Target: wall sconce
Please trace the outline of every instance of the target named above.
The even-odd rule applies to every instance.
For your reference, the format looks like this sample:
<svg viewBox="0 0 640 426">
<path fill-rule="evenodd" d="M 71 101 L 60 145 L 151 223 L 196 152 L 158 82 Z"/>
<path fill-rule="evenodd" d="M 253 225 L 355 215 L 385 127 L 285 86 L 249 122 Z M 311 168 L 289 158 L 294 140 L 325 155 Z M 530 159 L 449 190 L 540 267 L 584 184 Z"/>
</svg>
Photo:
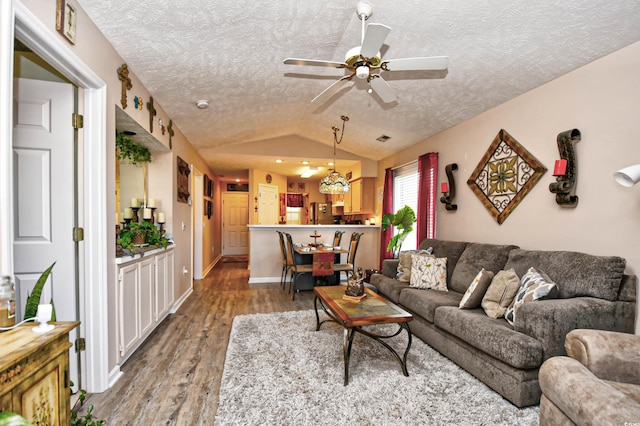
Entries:
<svg viewBox="0 0 640 426">
<path fill-rule="evenodd" d="M 623 186 L 630 187 L 639 182 L 640 182 L 640 164 L 635 164 L 637 165 L 630 166 L 620 170 L 614 173 L 614 178 L 616 182 Z"/>
<path fill-rule="evenodd" d="M 445 171 L 447 176 L 448 183 L 443 181 L 441 184 L 441 191 L 443 195 L 440 199 L 441 203 L 445 204 L 446 210 L 453 211 L 457 210 L 457 205 L 452 203 L 455 199 L 455 181 L 453 176 L 452 171 L 458 169 L 458 165 L 455 163 L 451 163 L 445 167 Z"/>
<path fill-rule="evenodd" d="M 556 194 L 556 201 L 561 207 L 574 208 L 578 205 L 578 196 L 575 195 L 576 172 L 576 162 L 574 149 L 574 145 L 581 140 L 581 132 L 577 129 L 571 129 L 558 134 L 557 139 L 558 150 L 561 158 L 555 162 L 554 171 L 553 175 L 556 176 L 556 182 L 549 184 L 549 191 Z"/>
</svg>

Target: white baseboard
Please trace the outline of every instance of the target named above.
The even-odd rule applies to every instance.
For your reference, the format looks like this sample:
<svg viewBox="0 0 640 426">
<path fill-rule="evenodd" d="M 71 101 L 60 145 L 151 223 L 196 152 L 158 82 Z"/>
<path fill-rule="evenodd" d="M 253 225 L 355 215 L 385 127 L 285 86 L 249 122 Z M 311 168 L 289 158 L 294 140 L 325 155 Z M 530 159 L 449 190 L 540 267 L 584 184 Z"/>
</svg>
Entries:
<svg viewBox="0 0 640 426">
<path fill-rule="evenodd" d="M 173 315 L 179 308 L 193 292 L 193 287 L 190 287 L 187 292 L 186 292 L 176 301 L 172 307 L 169 312 Z"/>
<path fill-rule="evenodd" d="M 277 277 L 258 277 L 250 278 L 249 280 L 249 284 L 271 283 L 278 284 L 279 286 L 281 278 L 278 275 Z"/>
<path fill-rule="evenodd" d="M 119 365 L 118 365 L 112 369 L 109 373 L 108 378 L 108 388 L 111 388 L 120 378 L 123 374 L 121 370 Z"/>
</svg>

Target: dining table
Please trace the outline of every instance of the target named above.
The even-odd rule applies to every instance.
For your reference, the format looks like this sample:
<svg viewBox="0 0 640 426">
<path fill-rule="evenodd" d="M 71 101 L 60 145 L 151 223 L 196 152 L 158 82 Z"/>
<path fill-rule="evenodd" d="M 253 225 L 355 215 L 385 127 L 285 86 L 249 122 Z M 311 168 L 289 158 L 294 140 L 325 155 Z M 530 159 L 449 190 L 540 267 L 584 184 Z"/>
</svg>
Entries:
<svg viewBox="0 0 640 426">
<path fill-rule="evenodd" d="M 340 262 L 341 254 L 350 252 L 346 249 L 341 247 L 333 247 L 321 245 L 310 244 L 306 245 L 297 244 L 293 246 L 297 264 L 313 264 L 312 274 L 303 274 L 302 280 L 312 287 L 319 284 L 338 285 L 340 281 L 340 272 L 334 270 L 334 265 Z M 305 278 L 304 275 L 310 275 L 310 278 Z"/>
</svg>

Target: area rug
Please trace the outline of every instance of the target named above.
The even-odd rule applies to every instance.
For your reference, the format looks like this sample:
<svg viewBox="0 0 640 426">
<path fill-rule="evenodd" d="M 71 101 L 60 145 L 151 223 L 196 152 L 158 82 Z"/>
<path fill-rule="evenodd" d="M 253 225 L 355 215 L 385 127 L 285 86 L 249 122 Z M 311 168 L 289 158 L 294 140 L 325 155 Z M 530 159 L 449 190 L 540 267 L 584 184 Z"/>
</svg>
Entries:
<svg viewBox="0 0 640 426">
<path fill-rule="evenodd" d="M 350 366 L 349 385 L 343 386 L 344 370 L 342 346 L 343 329 L 334 323 L 325 323 L 316 333 L 314 311 L 292 312 L 236 316 L 233 322 L 221 384 L 216 425 L 510 425 L 538 425 L 539 407 L 519 409 L 443 356 L 415 337 L 407 361 L 409 377 L 403 375 L 398 361 L 377 342 L 358 334 L 354 338 Z M 404 332 L 391 343 L 400 352 L 407 346 Z"/>
</svg>

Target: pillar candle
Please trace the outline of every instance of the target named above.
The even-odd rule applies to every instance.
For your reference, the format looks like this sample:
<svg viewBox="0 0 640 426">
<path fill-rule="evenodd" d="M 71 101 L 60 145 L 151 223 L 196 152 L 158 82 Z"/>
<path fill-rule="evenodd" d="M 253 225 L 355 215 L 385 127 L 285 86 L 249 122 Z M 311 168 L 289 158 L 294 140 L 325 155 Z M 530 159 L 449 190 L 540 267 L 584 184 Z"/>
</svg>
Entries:
<svg viewBox="0 0 640 426">
<path fill-rule="evenodd" d="M 567 160 L 565 159 L 558 159 L 560 160 L 556 160 L 553 175 L 556 176 L 564 176 L 566 173 L 567 164 Z"/>
<path fill-rule="evenodd" d="M 123 215 L 124 219 L 132 219 L 133 215 L 133 211 L 132 208 L 125 208 Z"/>
<path fill-rule="evenodd" d="M 156 206 L 156 200 L 152 198 L 149 198 L 147 203 L 147 207 L 151 208 L 155 208 Z"/>
<path fill-rule="evenodd" d="M 131 201 L 131 207 L 135 208 L 139 208 L 140 206 L 140 202 L 138 198 L 132 198 Z"/>
<path fill-rule="evenodd" d="M 448 184 L 446 182 L 442 182 L 441 185 L 441 192 L 444 193 L 448 192 Z"/>
<path fill-rule="evenodd" d="M 158 215 L 157 222 L 160 223 L 165 223 L 165 216 L 164 212 L 159 212 Z"/>
<path fill-rule="evenodd" d="M 143 219 L 151 219 L 152 212 L 151 209 L 147 208 L 144 208 L 143 211 Z"/>
</svg>

